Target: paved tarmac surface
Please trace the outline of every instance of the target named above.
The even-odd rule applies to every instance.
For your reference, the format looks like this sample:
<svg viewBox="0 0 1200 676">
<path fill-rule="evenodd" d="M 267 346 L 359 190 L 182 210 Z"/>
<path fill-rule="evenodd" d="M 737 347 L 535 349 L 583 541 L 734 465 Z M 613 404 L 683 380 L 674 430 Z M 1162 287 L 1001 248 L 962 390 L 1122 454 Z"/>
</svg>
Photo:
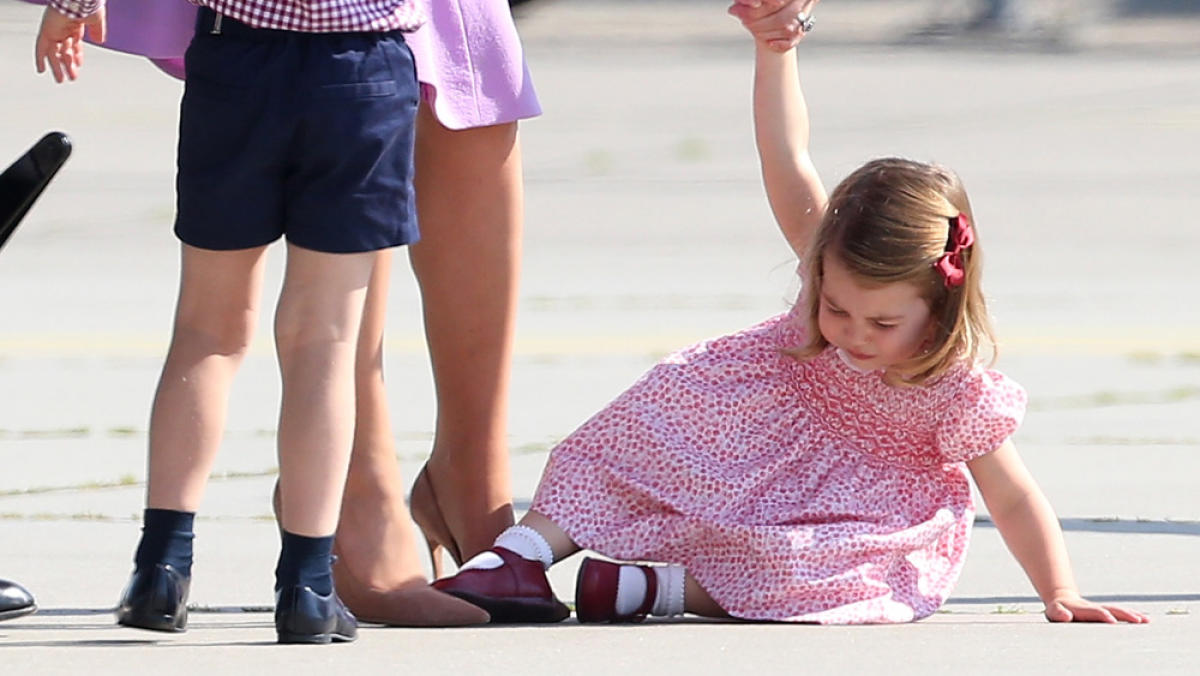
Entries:
<svg viewBox="0 0 1200 676">
<path fill-rule="evenodd" d="M 1200 181 L 1200 24 L 1197 14 L 1118 15 L 1064 1 L 1016 34 L 954 31 L 956 3 L 829 0 L 799 58 L 813 117 L 813 151 L 829 185 L 870 156 L 900 154 L 941 161 L 960 170 L 972 194 L 989 260 L 986 283 L 1002 342 L 1001 368 L 1029 388 L 1032 404 L 1016 443 L 1062 517 L 1081 587 L 1091 597 L 1125 603 L 1152 615 L 1149 626 L 1047 625 L 1029 585 L 987 520 L 980 522 L 961 582 L 943 612 L 917 625 L 827 628 L 710 622 L 693 619 L 628 627 L 479 628 L 446 630 L 366 629 L 357 644 L 320 649 L 274 647 L 269 606 L 277 542 L 268 501 L 276 464 L 272 439 L 278 388 L 267 323 L 236 384 L 227 440 L 199 522 L 190 632 L 170 637 L 113 627 L 111 609 L 129 571 L 142 505 L 147 411 L 168 335 L 177 275 L 177 245 L 170 232 L 178 85 L 137 59 L 91 49 L 83 80 L 63 87 L 31 74 L 37 8 L 0 0 L 0 156 L 15 157 L 48 129 L 70 132 L 76 153 L 3 252 L 0 270 L 0 576 L 21 581 L 39 597 L 40 613 L 0 625 L 0 673 L 252 672 L 423 673 L 697 673 L 806 671 L 816 673 L 1196 673 L 1200 593 L 1195 573 L 1200 557 L 1200 321 L 1196 184 Z M 515 494 L 527 505 L 549 447 L 662 355 L 695 340 L 743 327 L 782 309 L 794 290 L 789 257 L 764 205 L 750 130 L 750 48 L 718 2 L 535 2 L 520 17 L 545 116 L 523 126 L 528 196 L 526 248 L 511 426 Z M 388 347 L 393 416 L 404 472 L 410 478 L 429 449 L 433 410 L 415 286 L 400 264 L 394 283 Z M 575 560 L 551 574 L 562 598 L 572 598 Z M 267 287 L 276 293 L 281 252 L 276 250 Z"/>
</svg>

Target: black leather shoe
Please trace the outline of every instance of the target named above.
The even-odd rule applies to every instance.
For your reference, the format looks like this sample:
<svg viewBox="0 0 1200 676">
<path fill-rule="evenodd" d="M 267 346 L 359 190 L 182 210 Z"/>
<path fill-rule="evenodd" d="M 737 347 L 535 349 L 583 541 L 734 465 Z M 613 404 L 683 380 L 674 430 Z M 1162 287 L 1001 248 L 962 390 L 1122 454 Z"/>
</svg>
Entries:
<svg viewBox="0 0 1200 676">
<path fill-rule="evenodd" d="M 122 595 L 117 611 L 117 624 L 124 626 L 167 632 L 182 632 L 186 630 L 187 616 L 187 599 L 190 586 L 190 577 L 183 575 L 168 564 L 158 564 L 151 568 L 135 571 Z"/>
<path fill-rule="evenodd" d="M 322 596 L 306 586 L 293 586 L 278 592 L 275 613 L 275 622 L 279 644 L 327 644 L 333 641 L 346 642 L 355 640 L 357 636 L 357 620 L 341 601 L 335 592 Z"/>
<path fill-rule="evenodd" d="M 0 580 L 0 621 L 17 618 L 34 612 L 37 608 L 33 597 L 22 585 L 6 580 Z"/>
</svg>

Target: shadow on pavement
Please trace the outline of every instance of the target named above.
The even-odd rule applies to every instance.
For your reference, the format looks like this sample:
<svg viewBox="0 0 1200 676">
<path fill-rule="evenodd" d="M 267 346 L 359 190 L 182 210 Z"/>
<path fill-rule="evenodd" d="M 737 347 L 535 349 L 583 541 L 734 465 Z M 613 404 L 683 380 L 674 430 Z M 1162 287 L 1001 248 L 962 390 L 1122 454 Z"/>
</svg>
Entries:
<svg viewBox="0 0 1200 676">
<path fill-rule="evenodd" d="M 1113 519 L 1099 518 L 1069 518 L 1059 520 L 1063 531 L 1109 533 L 1186 535 L 1195 536 L 1200 535 L 1200 522 L 1190 521 Z M 975 526 L 985 528 L 994 528 L 996 524 L 986 517 L 977 517 Z"/>
<path fill-rule="evenodd" d="M 1159 602 L 1193 602 L 1200 601 L 1200 593 L 1171 593 L 1167 594 L 1129 594 L 1087 595 L 1088 600 L 1100 603 L 1127 603 L 1140 602 L 1144 603 Z M 1042 602 L 1037 596 L 976 596 L 952 597 L 945 601 L 945 605 L 996 605 L 1019 604 L 1038 604 Z"/>
<path fill-rule="evenodd" d="M 1116 7 L 1117 14 L 1125 16 L 1164 16 L 1177 14 L 1182 15 L 1200 15 L 1200 4 L 1192 0 L 1121 0 Z"/>
</svg>

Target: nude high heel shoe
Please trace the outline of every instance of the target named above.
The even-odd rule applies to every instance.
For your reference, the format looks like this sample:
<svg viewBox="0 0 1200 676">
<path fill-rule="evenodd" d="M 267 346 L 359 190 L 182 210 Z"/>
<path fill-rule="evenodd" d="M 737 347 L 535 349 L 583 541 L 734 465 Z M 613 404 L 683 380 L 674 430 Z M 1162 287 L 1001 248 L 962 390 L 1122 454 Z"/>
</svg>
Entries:
<svg viewBox="0 0 1200 676">
<path fill-rule="evenodd" d="M 416 478 L 411 491 L 409 508 L 414 521 L 421 531 L 429 551 L 435 579 L 445 577 L 446 571 L 442 555 L 443 551 L 448 552 L 457 567 L 462 565 L 462 554 L 451 533 L 439 506 L 438 500 L 427 470 L 427 466 L 423 466 Z"/>
<path fill-rule="evenodd" d="M 374 584 L 354 573 L 335 540 L 333 572 L 334 584 L 347 607 L 351 608 L 361 621 L 383 624 L 389 626 L 420 627 L 444 627 L 477 625 L 490 623 L 490 617 L 485 610 L 473 604 L 437 590 L 428 584 L 423 575 L 398 585 L 386 588 Z"/>
</svg>

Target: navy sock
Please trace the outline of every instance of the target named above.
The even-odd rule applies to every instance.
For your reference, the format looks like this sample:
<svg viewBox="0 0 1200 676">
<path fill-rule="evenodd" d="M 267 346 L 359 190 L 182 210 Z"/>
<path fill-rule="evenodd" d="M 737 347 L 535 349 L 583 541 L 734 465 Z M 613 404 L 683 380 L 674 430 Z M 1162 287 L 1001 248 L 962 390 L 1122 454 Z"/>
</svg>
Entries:
<svg viewBox="0 0 1200 676">
<path fill-rule="evenodd" d="M 161 509 L 148 508 L 144 510 L 142 536 L 134 557 L 135 569 L 140 570 L 160 564 L 170 564 L 177 572 L 190 577 L 193 555 L 193 526 L 195 513 Z"/>
<path fill-rule="evenodd" d="M 317 594 L 328 595 L 333 589 L 331 562 L 333 536 L 321 537 L 308 537 L 295 534 L 281 530 L 282 544 L 280 556 L 276 570 L 276 590 L 298 585 L 310 587 Z"/>
</svg>

